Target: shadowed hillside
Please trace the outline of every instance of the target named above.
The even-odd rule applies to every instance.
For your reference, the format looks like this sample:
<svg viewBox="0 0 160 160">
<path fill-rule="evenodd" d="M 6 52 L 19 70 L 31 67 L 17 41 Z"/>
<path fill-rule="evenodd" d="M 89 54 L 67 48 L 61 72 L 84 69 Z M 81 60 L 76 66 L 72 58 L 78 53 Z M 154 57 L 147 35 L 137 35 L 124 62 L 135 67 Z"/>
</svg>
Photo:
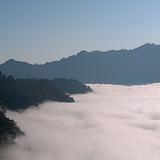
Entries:
<svg viewBox="0 0 160 160">
<path fill-rule="evenodd" d="M 92 91 L 89 87 L 75 80 L 58 79 L 54 80 L 40 79 L 15 79 L 11 76 L 7 76 L 1 72 L 0 73 L 0 105 L 5 106 L 9 109 L 12 110 L 25 109 L 32 105 L 37 105 L 45 101 L 49 101 L 70 102 L 74 102 L 74 99 L 67 94 L 65 93 L 73 94 L 84 93 Z"/>
<path fill-rule="evenodd" d="M 7 109 L 16 111 L 18 110 L 22 110 L 26 109 L 32 105 L 38 105 L 38 104 L 48 100 L 50 101 L 69 102 L 74 102 L 73 98 L 69 96 L 69 94 L 84 93 L 92 91 L 91 88 L 75 80 L 57 79 L 53 80 L 41 79 L 14 79 L 13 76 L 7 76 L 0 71 L 0 148 L 2 143 L 3 144 L 14 143 L 15 138 L 20 135 L 24 134 L 16 124 L 16 122 L 6 117 L 6 113 Z M 6 107 L 1 107 L 4 106 Z"/>
</svg>

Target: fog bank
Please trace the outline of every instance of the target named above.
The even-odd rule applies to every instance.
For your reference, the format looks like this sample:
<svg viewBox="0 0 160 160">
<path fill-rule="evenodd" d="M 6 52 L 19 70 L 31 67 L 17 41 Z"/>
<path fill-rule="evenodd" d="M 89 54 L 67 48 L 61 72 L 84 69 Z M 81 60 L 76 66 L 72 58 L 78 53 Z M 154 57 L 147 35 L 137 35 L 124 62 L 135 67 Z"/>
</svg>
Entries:
<svg viewBox="0 0 160 160">
<path fill-rule="evenodd" d="M 29 109 L 22 113 L 8 112 L 8 116 L 16 120 L 21 129 L 26 133 L 26 136 L 16 139 L 16 144 L 0 152 L 0 159 L 9 160 L 160 160 L 160 84 L 156 84 L 136 86 L 101 85 L 90 85 L 95 92 L 81 95 L 73 95 L 77 103 L 68 103 L 48 102 L 39 106 L 39 108 Z"/>
</svg>

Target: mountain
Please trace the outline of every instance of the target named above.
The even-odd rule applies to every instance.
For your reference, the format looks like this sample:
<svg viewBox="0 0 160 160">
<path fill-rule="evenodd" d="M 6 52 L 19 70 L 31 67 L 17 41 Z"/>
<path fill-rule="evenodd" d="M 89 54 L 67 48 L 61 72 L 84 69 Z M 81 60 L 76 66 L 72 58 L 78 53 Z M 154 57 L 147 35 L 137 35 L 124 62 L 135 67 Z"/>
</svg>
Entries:
<svg viewBox="0 0 160 160">
<path fill-rule="evenodd" d="M 0 106 L 4 106 L 8 109 L 13 110 L 23 110 L 29 107 L 34 105 L 34 106 L 39 104 L 45 101 L 49 101 L 70 102 L 74 102 L 74 99 L 68 94 L 77 94 L 91 92 L 91 88 L 81 83 L 76 80 L 57 79 L 53 80 L 41 79 L 15 79 L 11 76 L 6 77 L 6 75 L 1 72 L 0 73 Z"/>
<path fill-rule="evenodd" d="M 112 50 L 104 52 L 100 51 L 96 51 L 88 52 L 84 50 L 80 52 L 76 55 L 71 56 L 67 58 L 64 58 L 59 61 L 55 61 L 41 65 L 36 65 L 38 64 L 33 65 L 25 62 L 16 61 L 14 60 L 10 60 L 0 65 L 0 70 L 9 75 L 11 74 L 17 78 L 45 78 L 49 79 L 60 78 L 69 78 L 76 79 L 82 82 L 87 83 L 101 83 L 124 84 L 130 84 L 145 83 L 160 82 L 160 45 L 152 44 L 148 43 L 144 45 L 134 49 L 128 50 L 124 49 L 120 50 Z"/>
<path fill-rule="evenodd" d="M 70 79 L 71 80 L 63 79 L 56 79 L 52 80 L 42 79 L 16 79 L 15 80 L 13 76 L 7 76 L 0 71 L 0 147 L 6 144 L 14 143 L 14 141 L 16 137 L 24 134 L 21 130 L 17 125 L 15 121 L 10 119 L 6 117 L 6 113 L 7 109 L 14 111 L 20 110 L 24 110 L 32 106 L 38 105 L 39 104 L 45 101 L 49 101 L 70 102 L 74 102 L 74 99 L 68 94 L 77 94 L 91 92 L 92 90 L 91 88 L 81 83 L 76 80 Z M 9 63 L 15 62 L 11 59 Z M 24 65 L 23 62 L 22 65 Z"/>
</svg>

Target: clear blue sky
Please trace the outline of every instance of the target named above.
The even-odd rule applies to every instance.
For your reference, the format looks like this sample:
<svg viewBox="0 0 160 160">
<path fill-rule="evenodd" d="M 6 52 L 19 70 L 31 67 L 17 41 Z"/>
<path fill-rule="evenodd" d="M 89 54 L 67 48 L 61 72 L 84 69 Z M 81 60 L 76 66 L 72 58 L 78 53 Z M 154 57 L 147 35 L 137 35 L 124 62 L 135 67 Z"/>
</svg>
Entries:
<svg viewBox="0 0 160 160">
<path fill-rule="evenodd" d="M 51 61 L 55 60 L 75 54 L 81 50 L 86 50 L 90 51 L 95 50 L 103 50 L 127 48 L 128 49 L 133 48 L 148 42 L 160 44 L 160 0 L 0 0 L 0 63 L 1 63 L 8 59 L 12 58 L 33 63 L 44 63 L 47 61 Z"/>
</svg>

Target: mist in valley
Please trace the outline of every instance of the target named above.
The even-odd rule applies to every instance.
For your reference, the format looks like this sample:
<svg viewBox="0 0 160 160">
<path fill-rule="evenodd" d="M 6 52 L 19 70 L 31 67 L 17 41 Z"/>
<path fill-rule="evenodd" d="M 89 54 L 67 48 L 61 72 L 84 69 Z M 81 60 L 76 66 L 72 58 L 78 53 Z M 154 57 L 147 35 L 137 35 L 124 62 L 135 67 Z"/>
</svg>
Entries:
<svg viewBox="0 0 160 160">
<path fill-rule="evenodd" d="M 160 84 L 156 84 L 154 84 L 135 86 L 126 86 L 103 84 L 99 84 L 89 85 L 95 92 L 79 95 L 73 95 L 73 96 L 77 103 L 69 103 L 47 102 L 35 108 L 29 109 L 21 113 L 13 112 L 8 112 L 7 116 L 14 119 L 18 125 L 26 134 L 26 135 L 16 139 L 16 144 L 10 146 L 0 151 L 0 159 L 3 160 L 60 160 L 160 160 Z"/>
</svg>

